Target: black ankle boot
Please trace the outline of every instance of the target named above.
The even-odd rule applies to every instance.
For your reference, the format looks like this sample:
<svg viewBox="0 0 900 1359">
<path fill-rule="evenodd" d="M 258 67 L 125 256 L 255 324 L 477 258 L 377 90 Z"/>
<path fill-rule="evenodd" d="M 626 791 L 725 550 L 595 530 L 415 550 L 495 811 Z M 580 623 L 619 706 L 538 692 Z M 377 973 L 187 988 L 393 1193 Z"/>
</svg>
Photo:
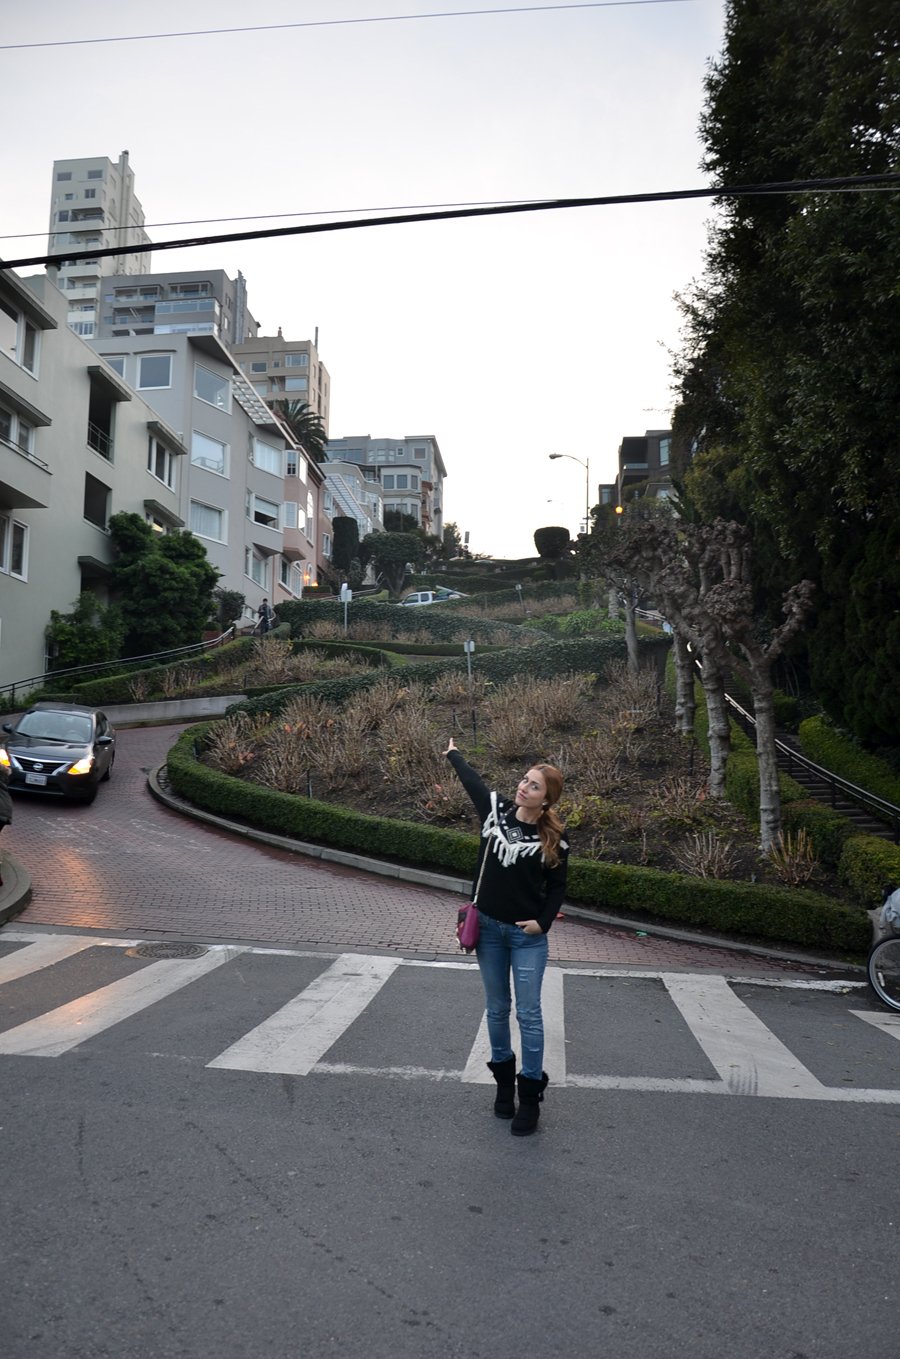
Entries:
<svg viewBox="0 0 900 1359">
<path fill-rule="evenodd" d="M 511 1134 L 518 1136 L 526 1136 L 536 1131 L 540 1114 L 540 1105 L 543 1100 L 543 1093 L 548 1083 L 549 1077 L 544 1071 L 540 1080 L 525 1077 L 520 1074 L 517 1078 L 519 1102 L 519 1107 L 511 1125 Z"/>
<path fill-rule="evenodd" d="M 502 1062 L 488 1062 L 487 1064 L 493 1075 L 498 1087 L 494 1104 L 494 1115 L 499 1118 L 510 1119 L 514 1117 L 516 1110 L 515 1101 L 516 1079 L 516 1059 L 514 1057 Z"/>
</svg>

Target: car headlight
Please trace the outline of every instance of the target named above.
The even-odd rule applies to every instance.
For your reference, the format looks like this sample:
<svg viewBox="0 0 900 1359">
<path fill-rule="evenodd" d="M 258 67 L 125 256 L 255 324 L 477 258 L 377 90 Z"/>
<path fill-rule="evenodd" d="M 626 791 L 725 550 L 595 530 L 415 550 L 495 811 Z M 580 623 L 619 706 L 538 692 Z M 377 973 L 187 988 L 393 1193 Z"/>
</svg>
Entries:
<svg viewBox="0 0 900 1359">
<path fill-rule="evenodd" d="M 71 766 L 68 773 L 77 775 L 86 774 L 90 772 L 93 766 L 94 760 L 92 755 L 88 755 L 79 760 Z"/>
<path fill-rule="evenodd" d="M 11 767 L 11 762 L 7 750 L 0 746 L 0 766 L 10 770 Z"/>
</svg>

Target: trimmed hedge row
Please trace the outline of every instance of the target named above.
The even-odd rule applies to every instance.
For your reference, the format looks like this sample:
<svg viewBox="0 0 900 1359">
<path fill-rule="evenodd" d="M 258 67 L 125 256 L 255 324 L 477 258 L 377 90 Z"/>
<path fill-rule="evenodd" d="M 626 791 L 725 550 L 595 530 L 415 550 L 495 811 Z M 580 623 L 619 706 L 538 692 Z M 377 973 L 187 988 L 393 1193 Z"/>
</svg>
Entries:
<svg viewBox="0 0 900 1359">
<path fill-rule="evenodd" d="M 83 682 L 72 687 L 70 700 L 90 706 L 108 704 L 134 702 L 130 685 L 137 677 L 148 685 L 148 695 L 161 693 L 161 683 L 164 675 L 181 666 L 206 676 L 202 683 L 212 680 L 223 670 L 239 664 L 250 655 L 253 638 L 240 638 L 195 658 L 189 658 L 182 662 L 174 661 L 144 669 L 137 669 Z"/>
<path fill-rule="evenodd" d="M 866 915 L 811 892 L 772 888 L 760 885 L 692 879 L 671 873 L 574 858 L 570 864 L 567 895 L 570 900 L 595 909 L 716 929 L 721 932 L 851 954 L 861 954 L 868 945 L 870 929 Z M 209 723 L 187 730 L 168 754 L 168 778 L 174 790 L 187 800 L 210 811 L 277 833 L 318 843 L 469 876 L 474 873 L 478 841 L 474 835 L 363 814 L 342 807 L 268 789 L 210 769 L 196 758 Z"/>
<path fill-rule="evenodd" d="M 833 773 L 900 807 L 900 778 L 885 761 L 860 749 L 851 739 L 833 727 L 827 719 L 821 716 L 814 716 L 806 719 L 799 724 L 798 734 L 802 750 L 812 760 Z"/>
</svg>

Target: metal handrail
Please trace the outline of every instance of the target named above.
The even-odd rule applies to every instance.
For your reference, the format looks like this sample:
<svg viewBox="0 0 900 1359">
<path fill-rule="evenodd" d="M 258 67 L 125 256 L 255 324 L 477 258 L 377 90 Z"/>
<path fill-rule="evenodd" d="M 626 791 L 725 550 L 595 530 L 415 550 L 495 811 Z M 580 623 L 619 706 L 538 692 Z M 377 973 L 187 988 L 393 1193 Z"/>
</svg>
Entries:
<svg viewBox="0 0 900 1359">
<path fill-rule="evenodd" d="M 111 671 L 121 673 L 144 662 L 162 662 L 192 653 L 202 653 L 216 648 L 234 637 L 236 629 L 232 626 L 217 637 L 207 641 L 154 653 L 147 653 L 139 656 L 92 663 L 82 666 L 68 667 L 19 680 L 0 686 L 0 699 L 7 696 L 14 702 L 17 689 L 30 689 L 44 686 L 64 676 L 72 678 L 78 675 L 88 676 L 99 671 Z"/>
<path fill-rule="evenodd" d="M 900 807 L 854 784 L 811 760 L 776 737 L 775 744 L 777 751 L 787 758 L 789 775 L 794 764 L 824 781 L 830 788 L 832 809 L 836 809 L 839 791 L 845 798 L 857 803 L 880 820 L 884 821 L 892 827 L 895 842 L 900 844 Z M 756 732 L 756 719 L 726 693 L 725 698 L 728 705 L 748 733 Z"/>
</svg>

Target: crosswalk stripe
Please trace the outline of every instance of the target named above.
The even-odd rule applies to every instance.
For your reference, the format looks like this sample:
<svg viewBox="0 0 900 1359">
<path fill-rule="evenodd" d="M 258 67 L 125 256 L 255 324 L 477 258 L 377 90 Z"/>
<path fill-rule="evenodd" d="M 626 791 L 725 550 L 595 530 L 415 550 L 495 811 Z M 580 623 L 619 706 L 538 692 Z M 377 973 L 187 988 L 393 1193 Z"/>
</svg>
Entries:
<svg viewBox="0 0 900 1359">
<path fill-rule="evenodd" d="M 399 958 L 343 954 L 324 973 L 268 1019 L 245 1035 L 208 1064 L 212 1068 L 305 1075 L 334 1044 L 355 1019 L 361 1015 L 400 964 Z"/>
<path fill-rule="evenodd" d="M 22 1056 L 57 1057 L 171 994 L 220 966 L 234 956 L 234 950 L 222 949 L 210 952 L 198 958 L 159 961 L 115 982 L 86 994 L 71 1002 L 0 1034 L 0 1054 Z"/>
<path fill-rule="evenodd" d="M 889 1012 L 878 1012 L 851 1010 L 850 1012 L 853 1016 L 862 1020 L 895 1038 L 900 1040 L 900 1012 L 893 1013 Z"/>
<path fill-rule="evenodd" d="M 827 1089 L 735 994 L 724 978 L 716 976 L 695 976 L 680 974 L 663 974 L 663 980 L 670 995 L 715 1069 L 731 1093 L 781 1097 L 822 1098 Z"/>
<path fill-rule="evenodd" d="M 93 941 L 70 937 L 52 936 L 29 944 L 13 953 L 0 959 L 0 984 L 19 979 L 35 971 L 48 967 L 93 947 Z"/>
<path fill-rule="evenodd" d="M 544 975 L 542 991 L 542 1007 L 545 1045 L 544 1068 L 551 1072 L 554 1084 L 564 1085 L 566 1080 L 565 1026 L 564 1015 L 564 974 L 561 968 L 548 967 Z M 486 1064 L 490 1060 L 491 1052 L 486 1013 L 484 1012 L 461 1078 L 464 1083 L 491 1084 L 493 1077 Z M 521 1036 L 515 1013 L 515 999 L 510 1017 L 510 1038 L 514 1052 L 522 1055 Z"/>
</svg>

